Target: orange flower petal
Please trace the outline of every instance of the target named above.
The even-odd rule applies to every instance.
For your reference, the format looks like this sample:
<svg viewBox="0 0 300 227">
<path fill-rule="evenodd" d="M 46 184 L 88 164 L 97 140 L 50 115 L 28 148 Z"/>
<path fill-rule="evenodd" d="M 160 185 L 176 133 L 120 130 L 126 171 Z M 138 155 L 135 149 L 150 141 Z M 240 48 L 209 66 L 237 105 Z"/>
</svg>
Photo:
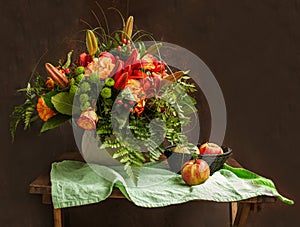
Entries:
<svg viewBox="0 0 300 227">
<path fill-rule="evenodd" d="M 47 120 L 57 114 L 55 113 L 57 112 L 55 112 L 50 108 L 47 106 L 43 98 L 39 96 L 38 101 L 36 108 L 38 112 L 39 117 L 44 121 L 46 122 Z"/>
</svg>

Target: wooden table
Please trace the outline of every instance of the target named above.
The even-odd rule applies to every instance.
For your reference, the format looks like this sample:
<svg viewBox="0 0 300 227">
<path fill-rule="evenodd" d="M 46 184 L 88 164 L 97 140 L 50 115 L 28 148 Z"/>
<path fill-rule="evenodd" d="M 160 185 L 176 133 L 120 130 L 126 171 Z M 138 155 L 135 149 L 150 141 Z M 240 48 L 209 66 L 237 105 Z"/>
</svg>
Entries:
<svg viewBox="0 0 300 227">
<path fill-rule="evenodd" d="M 257 212 L 261 209 L 261 205 L 264 203 L 276 202 L 276 197 L 263 196 L 259 196 L 236 202 L 229 202 L 229 210 L 230 226 L 244 226 L 247 220 L 248 215 L 250 211 Z M 49 171 L 37 177 L 29 186 L 29 193 L 34 194 L 38 194 L 42 196 L 42 204 L 52 204 L 51 195 L 51 189 L 50 176 Z M 68 160 L 76 160 L 83 161 L 80 153 L 76 152 L 69 152 L 62 155 L 57 161 Z M 54 227 L 63 227 L 62 216 L 62 209 L 53 209 Z M 126 199 L 124 195 L 117 189 L 114 189 L 109 197 L 109 198 Z M 230 157 L 226 163 L 233 167 L 242 167 L 234 158 Z"/>
</svg>

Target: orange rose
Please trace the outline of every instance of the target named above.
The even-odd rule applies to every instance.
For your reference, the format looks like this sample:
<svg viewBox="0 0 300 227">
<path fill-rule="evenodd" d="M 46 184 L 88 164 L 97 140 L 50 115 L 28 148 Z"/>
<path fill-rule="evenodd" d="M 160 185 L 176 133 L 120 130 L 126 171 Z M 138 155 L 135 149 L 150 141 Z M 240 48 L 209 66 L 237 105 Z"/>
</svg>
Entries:
<svg viewBox="0 0 300 227">
<path fill-rule="evenodd" d="M 52 110 L 52 109 L 47 106 L 43 98 L 39 96 L 38 101 L 36 108 L 38 112 L 39 117 L 44 121 L 48 121 L 47 120 L 57 114 Z"/>
<path fill-rule="evenodd" d="M 46 84 L 47 88 L 51 90 L 55 89 L 54 88 L 54 82 L 52 78 L 48 78 L 48 79 L 45 84 Z"/>
<path fill-rule="evenodd" d="M 129 79 L 126 86 L 127 87 L 129 88 L 136 101 L 138 102 L 140 101 L 140 97 L 143 97 L 145 94 L 143 88 L 138 80 L 133 79 Z"/>
<path fill-rule="evenodd" d="M 109 77 L 115 66 L 114 61 L 114 59 L 109 55 L 108 54 L 110 53 L 102 55 L 98 58 L 94 58 L 87 66 L 85 70 L 85 74 L 86 76 L 90 76 L 92 73 L 96 73 L 99 77 L 101 79 L 105 79 Z"/>
</svg>

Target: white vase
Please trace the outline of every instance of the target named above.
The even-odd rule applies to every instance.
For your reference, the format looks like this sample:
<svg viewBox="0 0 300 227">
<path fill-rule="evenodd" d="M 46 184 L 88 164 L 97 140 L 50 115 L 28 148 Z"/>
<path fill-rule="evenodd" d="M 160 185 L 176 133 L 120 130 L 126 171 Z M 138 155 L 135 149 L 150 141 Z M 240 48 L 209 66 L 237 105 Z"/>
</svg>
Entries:
<svg viewBox="0 0 300 227">
<path fill-rule="evenodd" d="M 95 138 L 95 134 L 94 131 L 85 131 L 82 137 L 82 142 L 81 153 L 84 159 L 87 163 L 100 164 L 98 165 L 112 166 L 121 165 L 121 163 L 112 157 L 113 153 L 117 150 L 112 148 L 100 149 L 98 145 L 99 141 L 99 137 L 97 135 Z"/>
</svg>

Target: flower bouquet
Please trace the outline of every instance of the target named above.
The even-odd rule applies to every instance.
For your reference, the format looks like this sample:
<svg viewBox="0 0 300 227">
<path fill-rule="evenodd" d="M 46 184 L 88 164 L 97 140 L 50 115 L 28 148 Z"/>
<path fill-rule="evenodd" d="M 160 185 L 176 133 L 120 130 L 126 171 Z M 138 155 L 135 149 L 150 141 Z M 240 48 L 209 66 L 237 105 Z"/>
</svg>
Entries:
<svg viewBox="0 0 300 227">
<path fill-rule="evenodd" d="M 187 139 L 183 132 L 182 127 L 189 124 L 191 114 L 196 112 L 195 101 L 188 93 L 196 91 L 194 84 L 189 81 L 188 72 L 180 71 L 172 72 L 171 68 L 160 58 L 160 43 L 152 42 L 151 46 L 147 46 L 145 41 L 140 40 L 143 35 L 138 36 L 139 31 L 133 30 L 133 19 L 131 15 L 126 22 L 123 19 L 123 29 L 107 35 L 102 27 L 86 31 L 86 45 L 87 51 L 79 54 L 79 57 L 73 56 L 73 51 L 68 52 L 66 60 L 61 60 L 56 64 L 46 63 L 45 67 L 48 77 L 38 74 L 34 80 L 28 82 L 27 87 L 17 91 L 25 93 L 26 99 L 24 103 L 15 107 L 11 115 L 12 119 L 10 127 L 12 138 L 19 123 L 23 123 L 26 130 L 34 120 L 42 122 L 41 133 L 53 129 L 66 122 L 71 122 L 74 127 L 83 131 L 91 131 L 99 143 L 99 149 L 115 149 L 111 156 L 124 165 L 126 172 L 133 180 L 137 179 L 132 167 L 141 166 L 147 162 L 157 162 L 163 154 L 166 146 L 182 143 L 187 143 Z"/>
</svg>

